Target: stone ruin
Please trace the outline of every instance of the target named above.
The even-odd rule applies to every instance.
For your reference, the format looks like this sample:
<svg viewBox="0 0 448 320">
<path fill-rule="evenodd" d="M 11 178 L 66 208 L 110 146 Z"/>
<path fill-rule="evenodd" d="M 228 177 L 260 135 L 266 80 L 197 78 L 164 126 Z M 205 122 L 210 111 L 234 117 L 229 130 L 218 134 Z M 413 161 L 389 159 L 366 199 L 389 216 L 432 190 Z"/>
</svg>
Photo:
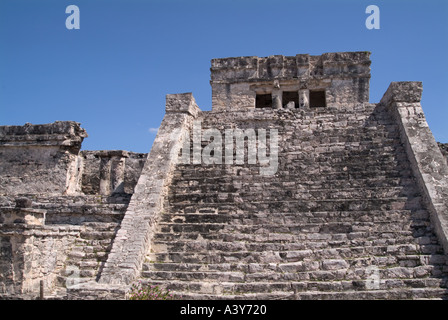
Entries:
<svg viewBox="0 0 448 320">
<path fill-rule="evenodd" d="M 86 133 L 79 123 L 67 121 L 49 124 L 0 127 L 0 298 L 5 299 L 93 299 L 124 299 L 131 284 L 137 281 L 160 286 L 191 299 L 448 299 L 448 170 L 444 145 L 440 150 L 427 124 L 421 105 L 422 82 L 392 82 L 379 103 L 369 103 L 370 52 L 343 52 L 312 55 L 225 58 L 211 60 L 212 111 L 200 111 L 191 93 L 166 95 L 166 111 L 150 153 L 141 154 L 124 151 L 79 151 Z M 220 154 L 216 133 L 226 134 L 230 130 L 242 129 L 245 156 L 237 162 L 238 152 L 226 149 Z M 259 174 L 264 165 L 259 159 L 251 164 L 248 157 L 251 142 L 277 156 L 277 165 L 272 175 Z M 194 162 L 206 153 L 232 161 Z M 268 133 L 267 141 L 254 140 L 251 130 Z M 192 132 L 195 125 L 200 124 L 199 138 Z M 273 140 L 273 132 L 278 133 L 276 145 L 266 143 Z M 205 132 L 214 133 L 214 148 L 210 149 L 211 136 Z M 185 154 L 193 161 L 180 161 Z"/>
</svg>

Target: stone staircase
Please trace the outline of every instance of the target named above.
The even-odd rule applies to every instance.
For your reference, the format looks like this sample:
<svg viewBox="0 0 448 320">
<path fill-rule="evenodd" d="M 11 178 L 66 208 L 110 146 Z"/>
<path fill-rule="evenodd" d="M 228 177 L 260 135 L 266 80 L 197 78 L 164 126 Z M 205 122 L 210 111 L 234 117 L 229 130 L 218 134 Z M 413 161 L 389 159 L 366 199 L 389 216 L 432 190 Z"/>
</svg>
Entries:
<svg viewBox="0 0 448 320">
<path fill-rule="evenodd" d="M 106 260 L 116 234 L 127 208 L 130 198 L 129 194 L 117 194 L 112 197 L 108 196 L 90 195 L 47 197 L 43 198 L 35 197 L 34 207 L 47 210 L 46 225 L 74 225 L 80 228 L 79 234 L 68 253 L 64 268 L 58 277 L 56 285 L 53 292 L 46 293 L 45 299 L 65 299 L 67 287 L 73 285 L 99 279 L 103 265 Z"/>
<path fill-rule="evenodd" d="M 235 123 L 237 128 L 247 128 L 250 121 L 256 128 L 279 129 L 279 164 L 277 173 L 272 176 L 260 176 L 256 165 L 216 165 L 178 164 L 166 202 L 168 210 L 162 214 L 140 278 L 141 282 L 164 286 L 184 298 L 199 299 L 447 299 L 448 263 L 431 226 L 428 213 L 423 206 L 396 126 L 380 106 L 367 104 L 345 112 L 317 108 L 310 112 L 282 110 L 256 110 L 251 113 L 202 113 L 202 129 L 217 128 L 223 132 L 226 123 Z"/>
<path fill-rule="evenodd" d="M 95 280 L 99 277 L 103 263 L 107 260 L 107 256 L 110 251 L 112 243 L 120 223 L 89 222 L 84 224 L 80 233 L 80 237 L 76 239 L 74 248 L 69 252 L 64 274 L 60 277 L 61 284 L 67 284 L 72 285 L 76 283 L 81 283 Z"/>
</svg>

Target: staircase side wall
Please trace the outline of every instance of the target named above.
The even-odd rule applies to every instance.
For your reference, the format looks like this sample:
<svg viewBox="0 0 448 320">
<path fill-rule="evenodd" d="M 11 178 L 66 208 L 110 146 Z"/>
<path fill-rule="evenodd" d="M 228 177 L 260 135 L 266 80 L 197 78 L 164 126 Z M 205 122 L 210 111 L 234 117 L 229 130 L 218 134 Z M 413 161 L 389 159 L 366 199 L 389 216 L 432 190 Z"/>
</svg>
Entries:
<svg viewBox="0 0 448 320">
<path fill-rule="evenodd" d="M 401 140 L 404 145 L 419 187 L 424 196 L 427 207 L 431 215 L 431 219 L 440 242 L 448 255 L 448 166 L 430 130 L 420 103 L 422 91 L 422 82 L 392 82 L 383 97 L 380 103 L 387 106 L 389 110 L 395 118 L 400 129 Z"/>
<path fill-rule="evenodd" d="M 166 108 L 166 113 L 159 130 L 137 184 L 121 226 L 114 241 L 113 246 L 100 278 L 99 282 L 105 284 L 129 285 L 136 277 L 141 269 L 150 244 L 150 240 L 157 220 L 163 209 L 163 200 L 172 177 L 172 173 L 178 160 L 178 155 L 182 145 L 184 134 L 199 111 L 191 93 L 167 95 Z"/>
</svg>

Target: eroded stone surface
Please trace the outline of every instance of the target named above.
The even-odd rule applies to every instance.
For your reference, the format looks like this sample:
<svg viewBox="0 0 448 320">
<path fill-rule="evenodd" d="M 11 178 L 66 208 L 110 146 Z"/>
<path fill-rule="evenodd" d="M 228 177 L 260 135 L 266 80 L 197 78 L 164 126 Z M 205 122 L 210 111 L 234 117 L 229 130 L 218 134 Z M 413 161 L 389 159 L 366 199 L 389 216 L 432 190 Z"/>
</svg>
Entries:
<svg viewBox="0 0 448 320">
<path fill-rule="evenodd" d="M 118 150 L 80 151 L 81 142 L 87 135 L 77 122 L 57 122 L 45 125 L 0 126 L 0 298 L 36 299 L 43 279 L 46 299 L 124 299 L 130 283 L 137 280 L 162 286 L 190 299 L 406 299 L 447 298 L 447 177 L 446 148 L 440 144 L 440 151 L 428 127 L 420 103 L 423 85 L 419 82 L 392 82 L 380 103 L 369 104 L 370 55 L 367 51 L 307 55 L 212 59 L 211 63 L 212 111 L 200 111 L 191 93 L 167 95 L 165 115 L 150 153 L 139 154 Z M 272 175 L 262 175 L 260 159 L 251 164 L 245 154 L 243 163 L 236 164 L 237 154 L 229 154 L 233 164 L 196 162 L 210 141 L 195 143 L 193 131 L 199 122 L 203 133 L 218 132 L 225 138 L 225 129 L 266 130 L 268 141 L 278 132 L 278 166 Z M 181 157 L 188 150 L 189 161 Z"/>
</svg>

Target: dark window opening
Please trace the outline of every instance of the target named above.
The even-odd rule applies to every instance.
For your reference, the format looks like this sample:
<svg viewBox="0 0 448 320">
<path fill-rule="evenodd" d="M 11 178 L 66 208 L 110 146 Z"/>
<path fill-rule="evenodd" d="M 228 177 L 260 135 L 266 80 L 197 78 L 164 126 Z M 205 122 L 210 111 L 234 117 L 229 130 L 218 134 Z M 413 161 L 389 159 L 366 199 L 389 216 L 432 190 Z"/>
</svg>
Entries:
<svg viewBox="0 0 448 320">
<path fill-rule="evenodd" d="M 270 94 L 257 94 L 256 97 L 256 103 L 255 107 L 258 108 L 272 108 L 272 95 Z"/>
<path fill-rule="evenodd" d="M 298 91 L 292 91 L 288 92 L 283 92 L 282 95 L 282 103 L 283 107 L 287 107 L 285 106 L 290 102 L 294 102 L 295 108 L 298 108 L 299 106 L 299 96 Z"/>
<path fill-rule="evenodd" d="M 325 91 L 310 91 L 309 96 L 309 103 L 310 107 L 326 107 L 326 102 Z"/>
</svg>

